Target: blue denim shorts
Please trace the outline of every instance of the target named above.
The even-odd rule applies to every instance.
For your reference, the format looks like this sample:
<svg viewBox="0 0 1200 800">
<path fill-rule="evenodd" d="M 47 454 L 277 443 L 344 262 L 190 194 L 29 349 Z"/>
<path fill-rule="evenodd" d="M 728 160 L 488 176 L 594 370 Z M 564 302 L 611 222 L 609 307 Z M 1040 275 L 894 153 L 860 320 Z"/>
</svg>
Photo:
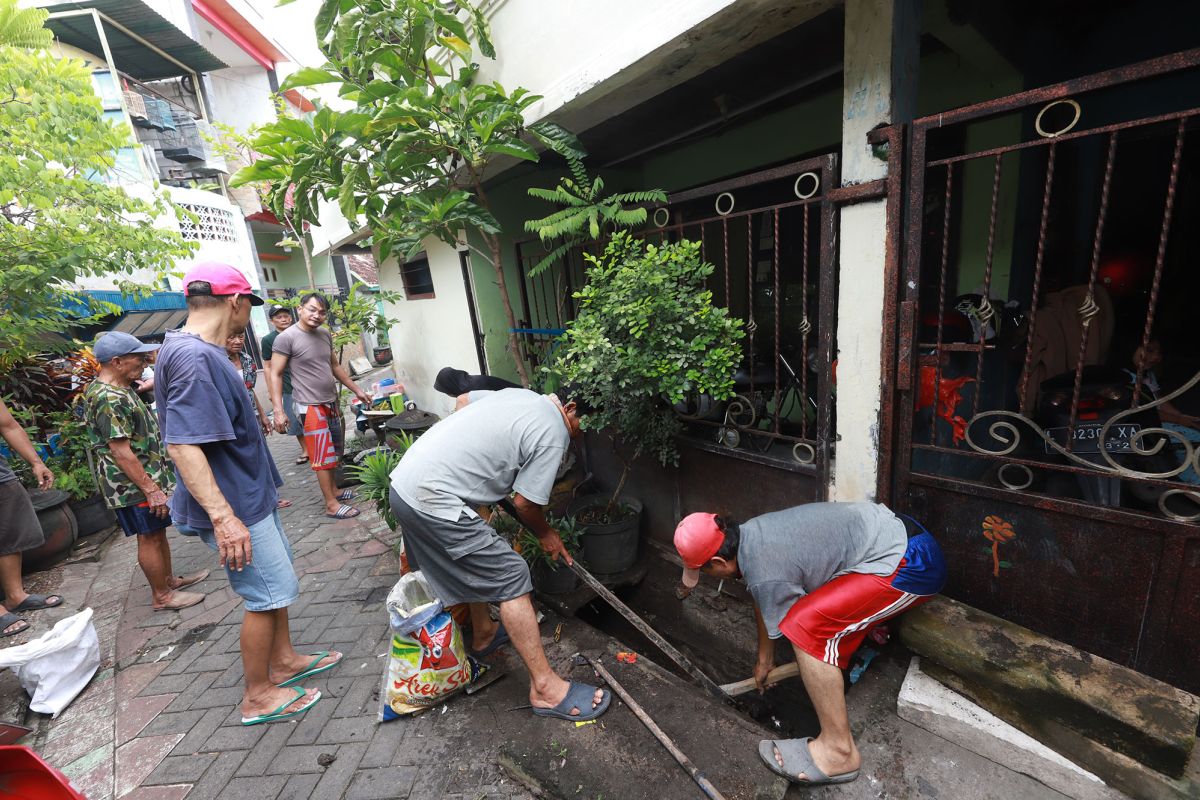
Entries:
<svg viewBox="0 0 1200 800">
<path fill-rule="evenodd" d="M 169 517 L 165 519 L 152 514 L 148 506 L 142 505 L 132 505 L 114 509 L 114 513 L 120 526 L 127 537 L 152 533 L 165 529 L 171 522 Z"/>
<path fill-rule="evenodd" d="M 289 421 L 289 426 L 285 434 L 291 436 L 304 436 L 303 421 L 303 417 L 295 413 L 293 398 L 291 393 L 284 393 L 282 397 L 283 408 L 288 415 Z"/>
<path fill-rule="evenodd" d="M 288 607 L 298 598 L 299 590 L 298 580 L 292 563 L 293 559 L 292 550 L 283 529 L 278 512 L 248 526 L 251 542 L 251 563 L 239 572 L 226 565 L 226 571 L 231 587 L 245 602 L 245 609 L 249 611 L 267 611 Z M 198 535 L 212 550 L 218 550 L 213 530 L 177 526 L 180 532 L 186 535 Z"/>
</svg>

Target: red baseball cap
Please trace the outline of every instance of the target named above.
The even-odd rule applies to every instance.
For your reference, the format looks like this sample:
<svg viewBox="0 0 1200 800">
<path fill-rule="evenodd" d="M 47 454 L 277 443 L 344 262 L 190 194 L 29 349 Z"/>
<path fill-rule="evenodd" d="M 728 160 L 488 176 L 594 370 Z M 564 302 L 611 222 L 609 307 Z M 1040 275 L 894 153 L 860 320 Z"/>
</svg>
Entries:
<svg viewBox="0 0 1200 800">
<path fill-rule="evenodd" d="M 717 514 L 698 512 L 687 516 L 678 524 L 674 536 L 674 544 L 682 559 L 685 568 L 682 577 L 683 585 L 690 588 L 696 586 L 699 580 L 699 568 L 705 565 L 718 552 L 726 537 L 716 522 Z"/>
<path fill-rule="evenodd" d="M 219 262 L 203 262 L 192 266 L 186 273 L 183 280 L 185 296 L 193 296 L 200 293 L 188 292 L 189 283 L 200 281 L 209 283 L 211 290 L 203 294 L 212 296 L 243 295 L 248 297 L 252 305 L 258 306 L 264 304 L 264 299 L 254 294 L 251 286 L 243 273 L 231 265 Z"/>
</svg>

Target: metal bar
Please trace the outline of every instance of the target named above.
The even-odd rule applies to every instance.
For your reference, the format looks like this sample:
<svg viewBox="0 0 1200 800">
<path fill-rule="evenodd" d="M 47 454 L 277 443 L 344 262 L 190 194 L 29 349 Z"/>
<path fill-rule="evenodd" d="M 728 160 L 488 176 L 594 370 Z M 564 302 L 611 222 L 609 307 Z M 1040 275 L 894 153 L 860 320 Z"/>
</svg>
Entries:
<svg viewBox="0 0 1200 800">
<path fill-rule="evenodd" d="M 1047 234 L 1054 173 L 1056 161 L 1057 145 L 1053 141 L 1049 148 L 1037 245 L 1033 286 L 1029 311 L 1030 319 L 1026 342 L 1026 351 L 1018 392 L 1019 412 L 1023 415 L 1027 413 L 1027 390 L 1032 361 L 1032 343 L 1035 338 L 1037 314 L 1044 262 L 1045 244 Z"/>
<path fill-rule="evenodd" d="M 939 284 L 934 375 L 934 388 L 931 411 L 930 444 L 936 444 L 938 399 L 940 395 L 941 369 L 941 360 L 943 340 L 943 322 L 945 314 L 945 303 L 950 233 L 950 224 L 952 213 L 952 192 L 954 169 L 953 165 L 947 165 L 945 186 L 942 243 Z"/>
<path fill-rule="evenodd" d="M 1106 87 L 1154 77 L 1195 67 L 1200 64 L 1200 47 L 1097 73 L 1052 85 L 921 118 L 913 122 L 915 129 L 937 128 L 972 119 L 990 116 Z"/>
<path fill-rule="evenodd" d="M 616 680 L 612 675 L 598 660 L 586 655 L 580 654 L 615 692 L 696 783 L 706 796 L 714 800 L 725 800 L 724 796 L 715 787 L 662 730 L 649 715 Z"/>
<path fill-rule="evenodd" d="M 578 561 L 573 561 L 571 567 L 581 580 L 633 625 L 667 656 L 695 680 L 697 684 L 714 697 L 723 700 L 729 699 L 716 683 L 712 680 L 650 626 L 585 569 Z"/>
<path fill-rule="evenodd" d="M 489 374 L 486 357 L 485 343 L 479 320 L 471 267 L 469 250 L 459 251 L 460 265 L 464 282 L 464 288 L 480 372 L 483 376 Z"/>
<path fill-rule="evenodd" d="M 989 311 L 986 316 L 980 314 L 978 321 L 979 326 L 976 376 L 973 397 L 974 414 L 978 414 L 982 391 L 981 390 L 985 336 L 988 324 L 995 313 L 990 300 L 990 287 L 993 270 L 995 235 L 997 223 L 998 207 L 1002 166 L 1002 155 L 996 155 L 995 161 L 991 208 L 990 212 L 988 242 L 986 254 L 983 293 L 980 309 Z"/>
<path fill-rule="evenodd" d="M 780 271 L 780 242 L 779 209 L 773 209 L 773 277 L 774 329 L 774 417 L 773 430 L 776 435 L 780 433 L 781 390 L 780 383 L 781 326 Z M 807 397 L 801 399 L 802 414 L 807 411 Z M 807 365 L 805 364 L 801 367 L 806 375 Z"/>
<path fill-rule="evenodd" d="M 514 245 L 517 266 L 520 279 L 519 284 L 521 298 L 526 324 L 533 327 L 534 321 L 532 317 L 528 293 L 526 269 L 525 261 L 522 256 L 522 249 L 528 243 L 536 240 L 531 239 L 524 242 L 519 242 Z"/>
<path fill-rule="evenodd" d="M 130 136 L 135 146 L 137 141 L 124 94 L 124 89 L 121 83 L 121 76 L 115 64 L 107 37 L 104 31 L 100 13 L 96 9 L 91 9 L 90 14 L 96 29 L 101 44 L 102 54 L 106 62 L 117 93 L 123 121 L 130 132 Z M 143 157 L 139 152 L 138 157 L 139 170 L 143 172 L 142 178 L 151 178 L 155 176 L 144 174 L 147 166 Z"/>
<path fill-rule="evenodd" d="M 825 155 L 764 170 L 669 195 L 668 204 L 675 205 L 722 192 L 735 190 L 808 171 L 820 170 L 824 167 Z"/>
<path fill-rule="evenodd" d="M 881 405 L 876 496 L 877 502 L 890 503 L 892 499 L 892 472 L 893 468 L 896 406 L 895 399 L 897 365 L 896 361 L 899 278 L 899 256 L 902 237 L 902 183 L 904 166 L 903 151 L 905 136 L 905 125 L 897 124 L 868 133 L 868 142 L 874 144 L 886 144 L 888 148 L 887 196 L 885 210 L 887 216 L 884 267 L 884 302 L 881 350 Z M 879 133 L 883 133 L 883 141 L 879 141 Z"/>
<path fill-rule="evenodd" d="M 1068 428 L 1067 449 L 1070 450 L 1077 416 L 1085 354 L 1090 334 L 1090 322 L 1094 313 L 1094 290 L 1097 277 L 1104 226 L 1107 212 L 1118 137 L 1118 133 L 1114 132 L 1109 135 L 1109 142 L 1095 232 L 1087 295 L 1084 308 L 1093 310 L 1090 315 L 1087 310 L 1081 309 L 1082 320 L 1082 332 L 1075 373 Z"/>
<path fill-rule="evenodd" d="M 1200 114 L 1200 108 L 1194 108 L 1189 110 L 1139 119 L 1122 123 L 1117 123 L 1059 135 L 1051 138 L 1038 139 L 931 161 L 926 166 L 930 167 L 1005 154 L 1038 147 L 1110 133 L 1184 119 L 1190 119 Z"/>
<path fill-rule="evenodd" d="M 802 395 L 801 433 L 802 437 L 808 437 L 808 341 L 811 325 L 808 319 L 808 298 L 809 250 L 810 246 L 809 233 L 809 209 L 807 206 L 800 209 L 802 217 L 801 254 L 802 271 L 801 292 L 802 318 L 801 327 L 801 373 Z M 824 398 L 820 398 L 820 402 L 825 402 Z"/>
<path fill-rule="evenodd" d="M 1143 354 L 1149 344 L 1156 311 L 1172 218 L 1186 129 L 1186 119 L 1180 119 L 1169 177 L 1161 230 L 1158 245 L 1153 279 L 1148 301 L 1147 314 L 1141 344 Z M 1143 374 L 1143 359 L 1136 359 L 1136 377 L 1131 407 L 1138 405 Z"/>
<path fill-rule="evenodd" d="M 840 206 L 855 204 L 861 202 L 883 198 L 888 194 L 887 179 L 883 178 L 859 184 L 833 188 L 828 193 L 831 201 Z"/>
<path fill-rule="evenodd" d="M 834 436 L 831 408 L 834 396 L 833 367 L 834 340 L 836 329 L 837 233 L 837 217 L 835 205 L 823 193 L 821 202 L 820 245 L 820 271 L 818 323 L 818 361 L 820 368 L 818 379 L 819 400 L 818 405 L 816 438 L 819 442 L 818 451 L 820 478 L 816 500 L 827 500 L 829 492 L 830 458 Z M 835 153 L 828 157 L 822 172 L 822 187 L 831 187 L 837 185 L 840 161 Z"/>
<path fill-rule="evenodd" d="M 722 217 L 722 224 L 724 255 L 723 267 L 724 271 L 724 296 L 723 300 L 725 308 L 731 310 L 731 291 L 729 261 L 729 249 L 728 220 Z"/>
<path fill-rule="evenodd" d="M 750 357 L 749 366 L 750 388 L 752 396 L 755 390 L 755 367 L 756 355 L 754 337 L 756 326 L 754 315 L 754 273 L 755 259 L 753 227 L 753 216 L 748 214 L 746 218 L 747 252 L 747 328 L 749 336 L 749 349 Z M 776 373 L 778 365 L 776 362 Z"/>
</svg>

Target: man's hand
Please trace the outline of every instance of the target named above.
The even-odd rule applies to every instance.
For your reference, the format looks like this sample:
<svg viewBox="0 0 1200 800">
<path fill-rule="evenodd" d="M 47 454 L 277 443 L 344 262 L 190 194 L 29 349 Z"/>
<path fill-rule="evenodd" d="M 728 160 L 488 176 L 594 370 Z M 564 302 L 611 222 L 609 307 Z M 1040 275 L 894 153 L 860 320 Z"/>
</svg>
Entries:
<svg viewBox="0 0 1200 800">
<path fill-rule="evenodd" d="M 46 490 L 52 487 L 54 480 L 54 474 L 46 467 L 44 463 L 38 462 L 32 466 L 32 471 L 39 489 Z"/>
<path fill-rule="evenodd" d="M 560 556 L 568 566 L 573 565 L 573 561 L 566 549 L 557 531 L 550 529 L 547 535 L 538 537 L 539 543 L 544 552 L 548 554 L 553 561 L 558 561 Z"/>
<path fill-rule="evenodd" d="M 774 667 L 773 660 L 764 660 L 760 657 L 756 662 L 753 675 L 760 695 L 767 689 L 775 685 L 775 682 L 767 683 L 767 676 Z"/>
<path fill-rule="evenodd" d="M 237 517 L 230 517 L 219 521 L 213 520 L 213 529 L 222 568 L 227 566 L 239 572 L 252 561 L 252 550 L 250 536 L 248 529 Z"/>
<path fill-rule="evenodd" d="M 279 433 L 286 433 L 289 425 L 289 420 L 286 413 L 281 410 L 277 410 L 273 415 L 273 423 L 275 431 Z"/>
<path fill-rule="evenodd" d="M 370 409 L 371 405 L 371 400 L 370 396 L 361 390 L 357 390 L 354 394 L 357 399 L 362 403 L 365 409 Z"/>
<path fill-rule="evenodd" d="M 146 498 L 149 505 L 151 514 L 161 519 L 165 519 L 169 518 L 168 497 L 160 488 L 156 488 L 146 494 Z"/>
<path fill-rule="evenodd" d="M 269 436 L 273 431 L 272 426 L 265 415 L 259 415 L 259 423 L 264 436 Z"/>
</svg>

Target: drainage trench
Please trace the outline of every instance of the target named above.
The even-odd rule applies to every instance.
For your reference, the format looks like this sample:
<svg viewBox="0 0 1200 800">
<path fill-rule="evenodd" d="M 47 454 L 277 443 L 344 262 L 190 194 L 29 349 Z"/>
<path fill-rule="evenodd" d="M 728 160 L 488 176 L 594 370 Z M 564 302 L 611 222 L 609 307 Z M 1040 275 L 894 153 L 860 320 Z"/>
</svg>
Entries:
<svg viewBox="0 0 1200 800">
<path fill-rule="evenodd" d="M 664 638 L 718 684 L 751 677 L 756 653 L 756 631 L 752 606 L 746 601 L 726 593 L 716 594 L 716 586 L 705 579 L 687 599 L 680 601 L 674 594 L 679 578 L 679 568 L 650 551 L 642 557 L 648 572 L 638 584 L 616 588 L 614 593 Z M 799 677 L 784 680 L 761 695 L 754 691 L 733 699 L 734 707 L 769 729 L 787 738 L 818 735 L 820 725 Z M 620 613 L 599 597 L 578 608 L 574 616 L 618 641 L 624 650 L 633 651 L 692 684 L 690 677 Z M 794 659 L 789 645 L 783 639 L 777 645 L 777 657 L 782 664 Z"/>
</svg>

